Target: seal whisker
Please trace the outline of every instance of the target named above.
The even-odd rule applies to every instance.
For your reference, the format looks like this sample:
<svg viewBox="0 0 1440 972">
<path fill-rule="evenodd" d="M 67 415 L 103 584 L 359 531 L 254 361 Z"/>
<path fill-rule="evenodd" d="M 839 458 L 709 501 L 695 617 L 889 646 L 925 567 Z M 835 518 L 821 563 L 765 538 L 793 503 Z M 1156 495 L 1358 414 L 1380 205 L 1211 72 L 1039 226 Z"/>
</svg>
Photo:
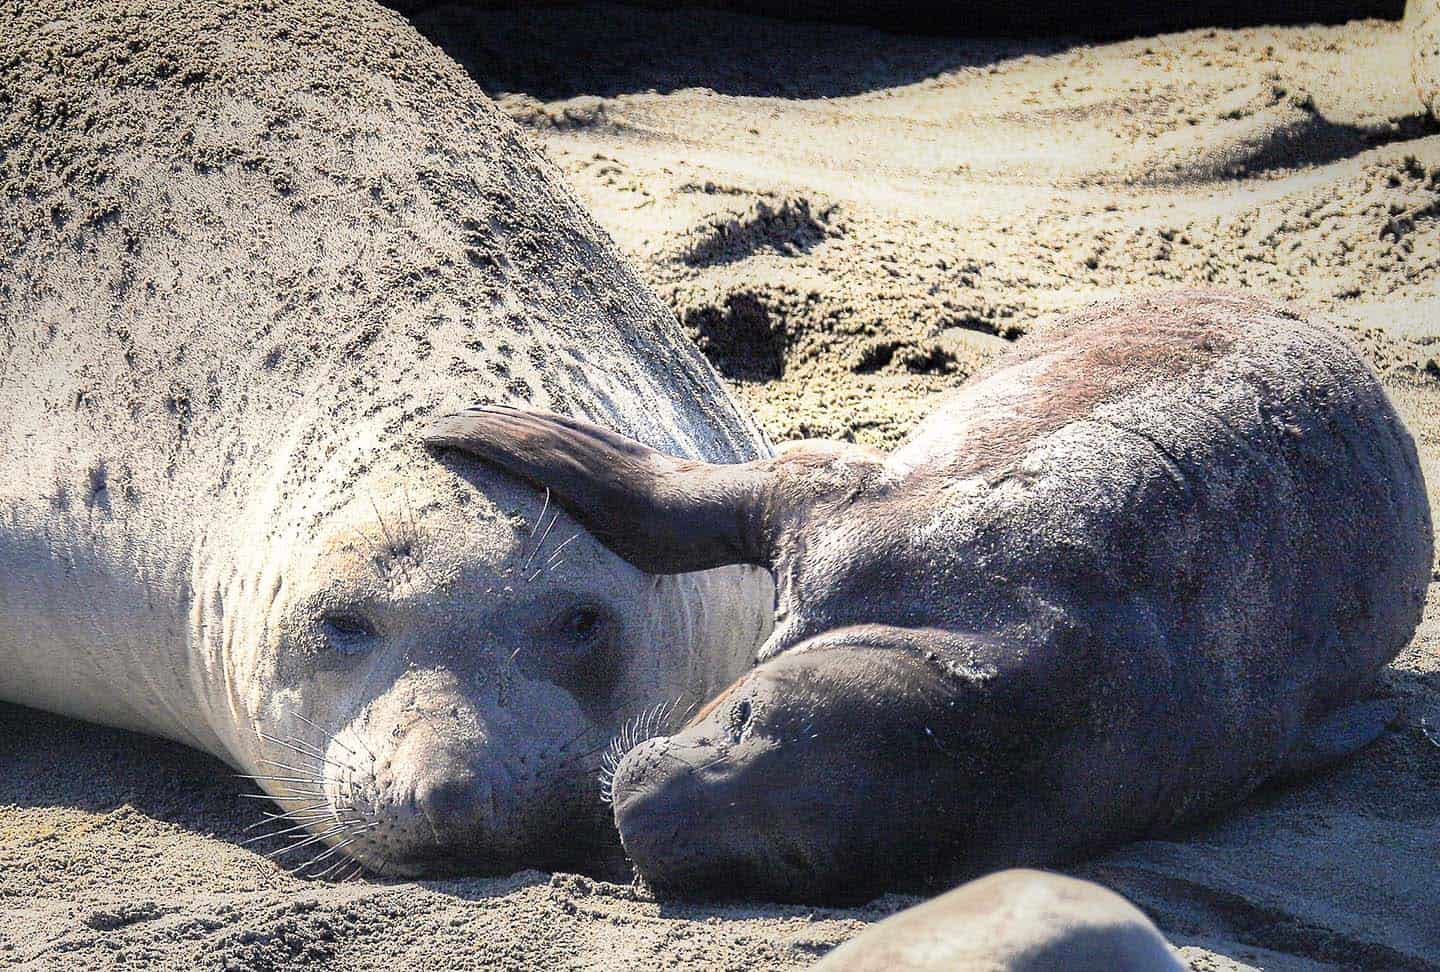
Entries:
<svg viewBox="0 0 1440 972">
<path fill-rule="evenodd" d="M 368 746 L 360 733 L 352 733 L 352 741 L 362 749 L 372 763 L 378 762 L 378 758 Z M 317 725 L 316 729 L 326 734 L 342 748 L 358 759 L 361 755 L 349 749 L 338 737 L 338 733 L 331 733 Z M 342 768 L 354 772 L 354 767 L 344 767 Z"/>
<path fill-rule="evenodd" d="M 293 750 L 298 753 L 343 770 L 348 768 L 328 759 L 322 754 L 309 749 L 302 748 L 292 742 L 280 739 L 257 729 L 257 735 L 266 740 Z"/>
<path fill-rule="evenodd" d="M 281 796 L 288 797 L 298 794 L 321 797 L 328 795 L 324 787 L 323 781 L 315 780 L 304 780 L 297 784 L 291 783 L 277 787 L 281 792 Z"/>
<path fill-rule="evenodd" d="M 379 826 L 378 822 L 357 829 L 345 840 L 332 846 L 308 862 L 297 869 L 296 874 L 324 861 L 361 839 L 365 833 Z"/>
<path fill-rule="evenodd" d="M 388 561 L 400 562 L 400 554 L 404 550 L 391 534 L 380 512 L 372 491 L 368 496 L 371 507 L 375 514 L 376 519 L 388 546 Z M 409 565 L 405 564 L 402 568 L 406 582 L 410 581 L 410 574 Z"/>
<path fill-rule="evenodd" d="M 402 505 L 399 525 L 409 530 L 409 535 L 404 539 L 412 555 L 410 561 L 430 583 L 438 588 L 440 584 L 438 579 L 426 566 L 426 558 L 424 549 L 421 543 L 421 533 L 416 513 L 408 492 L 408 484 L 401 482 L 402 497 Z"/>
<path fill-rule="evenodd" d="M 243 846 L 263 840 L 276 838 L 300 830 L 310 827 L 310 822 L 303 822 L 280 830 L 268 833 L 260 834 L 247 838 L 239 842 L 239 846 Z M 273 821 L 265 821 L 268 823 Z"/>
<path fill-rule="evenodd" d="M 265 820 L 249 825 L 245 828 L 246 832 L 278 820 L 295 819 L 312 814 L 319 816 L 324 811 L 332 810 L 331 803 L 325 802 L 279 814 L 264 813 Z"/>
<path fill-rule="evenodd" d="M 322 785 L 324 780 L 311 777 L 284 777 L 268 775 L 236 774 L 231 774 L 233 778 L 257 781 L 265 781 Z"/>
<path fill-rule="evenodd" d="M 324 880 L 337 871 L 353 863 L 351 859 L 347 858 L 340 858 L 324 870 L 312 876 L 314 880 Z"/>
<path fill-rule="evenodd" d="M 410 498 L 408 490 L 408 484 L 402 481 L 401 485 L 402 495 L 402 523 L 408 518 L 410 533 L 410 542 L 415 551 L 414 562 L 432 583 L 438 583 L 435 578 L 425 566 L 425 558 L 423 549 L 421 545 L 421 534 L 416 513 Z"/>
<path fill-rule="evenodd" d="M 372 510 L 375 514 L 377 522 L 386 541 L 389 546 L 389 552 L 392 556 L 397 553 L 400 548 L 391 534 L 379 510 L 373 491 L 368 493 L 368 497 Z"/>
<path fill-rule="evenodd" d="M 307 768 L 299 767 L 262 757 L 258 761 L 281 769 L 288 770 L 293 772 L 302 773 L 308 772 Z"/>
<path fill-rule="evenodd" d="M 563 744 L 548 751 L 547 755 L 552 753 L 556 755 L 562 754 L 571 746 L 586 736 L 592 734 L 603 731 L 599 726 L 592 725 L 583 728 L 568 739 Z"/>
<path fill-rule="evenodd" d="M 332 879 L 337 883 L 341 883 L 364 869 L 364 864 L 351 857 L 342 857 L 332 863 L 330 867 L 319 873 L 311 876 L 314 880 L 323 880 L 329 878 L 348 867 L 356 868 L 345 879 L 337 876 Z"/>
<path fill-rule="evenodd" d="M 564 565 L 567 562 L 563 559 L 552 564 L 539 568 L 528 577 L 526 582 L 531 582 L 543 573 L 555 570 L 557 568 Z"/>
<path fill-rule="evenodd" d="M 358 754 L 343 743 L 336 734 L 324 728 L 298 713 L 292 713 L 293 716 L 308 726 L 327 736 L 329 740 L 351 755 L 358 758 Z"/>
<path fill-rule="evenodd" d="M 579 537 L 580 533 L 577 532 L 557 546 L 550 555 L 547 562 L 546 569 L 553 569 L 556 560 L 566 547 Z"/>
<path fill-rule="evenodd" d="M 549 507 L 551 498 L 551 490 L 546 486 L 542 508 L 536 522 L 536 526 L 531 532 L 532 538 L 539 531 Z M 528 568 L 530 563 L 543 541 L 543 537 L 530 552 L 521 569 L 522 575 Z"/>
<path fill-rule="evenodd" d="M 275 824 L 299 824 L 308 828 L 340 819 L 335 812 L 326 811 L 310 813 L 296 816 L 285 816 L 274 814 L 266 814 L 263 820 L 246 828 L 247 832 L 257 827 L 267 826 Z"/>
<path fill-rule="evenodd" d="M 640 744 L 661 734 L 662 729 L 671 722 L 683 697 L 678 697 L 659 703 L 642 711 L 624 723 L 619 731 L 606 745 L 598 776 L 602 802 L 608 805 L 612 802 L 614 776 L 620 762 L 626 754 Z M 686 710 L 686 715 L 695 708 L 696 703 L 692 703 Z"/>
<path fill-rule="evenodd" d="M 279 818 L 294 817 L 312 814 L 319 815 L 328 815 L 336 811 L 353 809 L 353 807 L 338 807 L 328 801 L 321 803 L 278 814 L 262 811 L 266 816 Z"/>
<path fill-rule="evenodd" d="M 353 528 L 356 534 L 360 536 L 370 546 L 372 555 L 377 565 L 383 567 L 386 559 L 384 555 L 384 550 L 382 545 L 374 540 L 369 534 L 357 526 Z"/>
<path fill-rule="evenodd" d="M 307 838 L 287 846 L 265 854 L 265 858 L 272 858 L 291 851 L 296 850 L 340 833 L 349 829 L 351 825 L 347 824 L 342 824 L 319 833 L 314 834 Z"/>
<path fill-rule="evenodd" d="M 599 744 L 602 748 L 608 741 L 609 737 L 600 726 L 591 727 L 571 738 L 565 745 L 553 750 L 553 754 L 557 756 L 565 754 L 573 746 L 590 737 L 599 736 L 600 740 Z M 582 757 L 596 751 L 594 747 L 571 757 L 572 758 Z"/>
<path fill-rule="evenodd" d="M 608 743 L 601 742 L 594 747 L 579 753 L 573 755 L 563 762 L 556 765 L 564 767 L 594 755 L 607 747 Z"/>
</svg>

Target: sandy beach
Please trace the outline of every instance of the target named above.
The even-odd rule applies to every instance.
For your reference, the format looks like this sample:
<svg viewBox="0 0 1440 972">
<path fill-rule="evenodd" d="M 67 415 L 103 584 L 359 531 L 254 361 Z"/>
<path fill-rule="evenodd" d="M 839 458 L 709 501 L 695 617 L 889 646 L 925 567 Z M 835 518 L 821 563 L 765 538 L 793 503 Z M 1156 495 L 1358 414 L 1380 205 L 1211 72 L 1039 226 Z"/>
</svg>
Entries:
<svg viewBox="0 0 1440 972">
<path fill-rule="evenodd" d="M 817 435 L 891 446 L 951 387 L 1044 316 L 1136 290 L 1209 284 L 1258 290 L 1342 323 L 1373 362 L 1418 442 L 1435 509 L 1440 509 L 1440 125 L 1427 116 L 1410 77 L 1408 44 L 1398 22 L 1363 19 L 1343 26 L 1197 30 L 1104 43 L 927 38 L 697 10 L 672 12 L 603 5 L 485 12 L 459 3 L 414 14 L 414 26 L 459 62 L 548 155 L 776 441 Z M 858 909 L 658 901 L 642 888 L 534 871 L 496 879 L 328 884 L 295 879 L 242 840 L 264 806 L 221 763 L 178 746 L 0 704 L 0 966 L 28 969 L 799 968 L 914 899 L 891 895 Z M 1383 678 L 1401 711 L 1383 738 L 1355 760 L 1311 779 L 1271 787 L 1210 823 L 1117 850 L 1071 871 L 1122 892 L 1150 915 L 1195 970 L 1440 969 L 1440 567 L 1419 633 Z"/>
</svg>

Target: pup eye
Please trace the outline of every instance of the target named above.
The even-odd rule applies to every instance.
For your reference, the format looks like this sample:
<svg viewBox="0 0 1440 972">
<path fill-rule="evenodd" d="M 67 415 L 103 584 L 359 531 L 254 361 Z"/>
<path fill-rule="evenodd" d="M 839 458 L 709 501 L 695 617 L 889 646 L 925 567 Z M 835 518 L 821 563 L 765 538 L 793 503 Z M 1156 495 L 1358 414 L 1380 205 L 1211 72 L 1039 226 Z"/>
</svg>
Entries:
<svg viewBox="0 0 1440 972">
<path fill-rule="evenodd" d="M 357 654 L 364 650 L 367 642 L 375 636 L 374 627 L 364 618 L 356 614 L 336 612 L 325 615 L 322 619 L 322 625 L 328 638 L 340 654 L 345 655 Z"/>
</svg>

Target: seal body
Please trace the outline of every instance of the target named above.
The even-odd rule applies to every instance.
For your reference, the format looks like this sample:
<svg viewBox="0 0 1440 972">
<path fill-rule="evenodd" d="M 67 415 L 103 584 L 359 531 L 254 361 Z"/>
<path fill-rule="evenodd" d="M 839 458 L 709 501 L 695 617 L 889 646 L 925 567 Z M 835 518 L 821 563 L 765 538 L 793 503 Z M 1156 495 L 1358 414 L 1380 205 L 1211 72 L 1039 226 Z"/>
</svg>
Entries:
<svg viewBox="0 0 1440 972">
<path fill-rule="evenodd" d="M 584 534 L 544 494 L 464 457 L 427 451 L 416 431 L 428 416 L 478 400 L 531 401 L 593 417 L 676 453 L 732 462 L 767 454 L 760 435 L 542 158 L 445 56 L 376 4 L 204 2 L 176 15 L 164 4 L 41 2 L 8 12 L 0 46 L 6 152 L 0 164 L 0 657 L 0 699 L 172 738 L 211 752 L 251 775 L 285 808 L 279 825 L 329 860 L 399 874 L 567 863 L 582 868 L 619 853 L 594 778 L 603 745 L 636 711 L 711 695 L 748 665 L 770 625 L 771 584 L 753 567 L 660 579 L 634 569 Z"/>
<path fill-rule="evenodd" d="M 831 952 L 815 966 L 817 972 L 941 972 L 958 968 L 978 972 L 1181 972 L 1185 969 L 1148 917 L 1118 894 L 1091 882 L 1037 871 L 1018 869 L 991 874 L 885 919 Z"/>
<path fill-rule="evenodd" d="M 711 702 L 682 732 L 645 741 L 626 755 L 614 775 L 615 816 L 626 849 L 643 875 L 662 889 L 800 899 L 857 898 L 898 886 L 929 886 L 993 866 L 1063 861 L 1209 813 L 1242 798 L 1265 780 L 1314 768 L 1354 750 L 1381 733 L 1392 707 L 1368 698 L 1380 669 L 1406 644 L 1418 622 L 1433 555 L 1429 510 L 1414 447 L 1371 371 L 1339 334 L 1268 302 L 1239 294 L 1186 292 L 1102 304 L 1041 327 L 955 392 L 889 457 L 832 444 L 803 444 L 772 460 L 726 467 L 699 466 L 612 443 L 606 433 L 528 414 L 495 413 L 471 431 L 494 461 L 553 488 L 603 540 L 646 570 L 677 570 L 737 561 L 770 565 L 779 587 L 777 626 L 756 668 Z"/>
</svg>

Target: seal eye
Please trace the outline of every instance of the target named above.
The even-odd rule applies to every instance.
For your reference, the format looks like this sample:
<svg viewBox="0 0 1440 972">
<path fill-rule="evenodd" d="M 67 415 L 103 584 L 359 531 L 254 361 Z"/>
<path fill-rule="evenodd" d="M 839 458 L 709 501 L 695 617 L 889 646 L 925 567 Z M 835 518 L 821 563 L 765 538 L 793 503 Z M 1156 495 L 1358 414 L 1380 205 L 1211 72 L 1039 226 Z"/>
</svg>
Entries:
<svg viewBox="0 0 1440 972">
<path fill-rule="evenodd" d="M 565 632 L 578 641 L 587 642 L 593 641 L 599 634 L 604 620 L 599 610 L 591 607 L 580 607 L 569 613 L 564 623 Z"/>
<path fill-rule="evenodd" d="M 321 619 L 327 638 L 341 655 L 353 655 L 362 652 L 375 634 L 373 626 L 364 618 L 354 613 L 328 613 Z"/>
<path fill-rule="evenodd" d="M 622 623 L 605 605 L 591 600 L 578 600 L 567 604 L 557 612 L 542 634 L 550 649 L 535 657 L 533 663 L 541 666 L 545 676 L 587 700 L 604 698 L 612 690 L 621 670 L 619 655 L 614 649 L 623 631 Z"/>
</svg>

